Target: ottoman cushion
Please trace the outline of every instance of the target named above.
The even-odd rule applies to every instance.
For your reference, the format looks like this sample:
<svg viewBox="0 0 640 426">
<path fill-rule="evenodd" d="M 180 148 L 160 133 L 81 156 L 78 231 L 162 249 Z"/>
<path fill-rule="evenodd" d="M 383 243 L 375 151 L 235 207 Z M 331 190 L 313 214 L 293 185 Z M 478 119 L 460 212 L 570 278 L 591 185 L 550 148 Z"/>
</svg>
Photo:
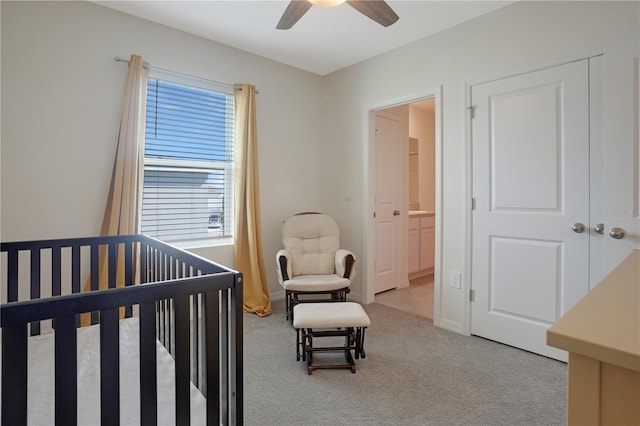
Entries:
<svg viewBox="0 0 640 426">
<path fill-rule="evenodd" d="M 295 329 L 306 328 L 335 328 L 358 327 L 368 327 L 370 324 L 370 319 L 360 304 L 353 302 L 322 302 L 320 303 L 303 303 L 297 304 L 294 308 L 294 318 L 293 325 Z"/>
</svg>

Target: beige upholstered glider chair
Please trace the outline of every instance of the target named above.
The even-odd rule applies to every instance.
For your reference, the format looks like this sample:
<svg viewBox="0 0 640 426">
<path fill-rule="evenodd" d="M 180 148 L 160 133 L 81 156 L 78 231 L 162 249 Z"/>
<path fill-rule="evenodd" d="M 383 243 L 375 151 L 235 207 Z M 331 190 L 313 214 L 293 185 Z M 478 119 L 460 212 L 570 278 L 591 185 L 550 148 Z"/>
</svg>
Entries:
<svg viewBox="0 0 640 426">
<path fill-rule="evenodd" d="M 295 214 L 284 221 L 282 231 L 283 249 L 279 250 L 276 255 L 277 270 L 279 282 L 285 290 L 286 300 L 286 318 L 293 321 L 293 307 L 299 302 L 308 302 L 345 301 L 350 289 L 351 283 L 355 276 L 355 257 L 353 253 L 340 247 L 340 231 L 334 219 L 330 216 L 322 213 L 308 212 Z"/>
</svg>

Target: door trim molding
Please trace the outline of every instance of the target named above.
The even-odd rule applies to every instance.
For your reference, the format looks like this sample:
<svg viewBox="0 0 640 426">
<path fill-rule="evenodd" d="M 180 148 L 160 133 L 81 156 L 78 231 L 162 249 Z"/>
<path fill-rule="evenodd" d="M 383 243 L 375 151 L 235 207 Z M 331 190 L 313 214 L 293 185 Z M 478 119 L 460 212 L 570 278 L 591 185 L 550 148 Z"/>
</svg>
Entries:
<svg viewBox="0 0 640 426">
<path fill-rule="evenodd" d="M 363 131 L 362 149 L 364 166 L 363 171 L 363 190 L 366 195 L 363 199 L 363 227 L 362 232 L 365 251 L 363 258 L 362 303 L 368 304 L 374 302 L 374 284 L 372 280 L 375 276 L 373 264 L 375 260 L 375 233 L 373 217 L 375 186 L 373 185 L 375 173 L 374 153 L 372 148 L 375 136 L 375 117 L 377 111 L 434 97 L 435 103 L 435 161 L 436 165 L 435 212 L 435 248 L 434 271 L 434 315 L 433 322 L 434 326 L 440 326 L 441 298 L 442 278 L 441 280 L 442 261 L 441 257 L 442 247 L 442 128 L 442 84 L 430 90 L 420 91 L 399 98 L 380 100 L 364 106 L 362 111 L 363 123 Z"/>
</svg>

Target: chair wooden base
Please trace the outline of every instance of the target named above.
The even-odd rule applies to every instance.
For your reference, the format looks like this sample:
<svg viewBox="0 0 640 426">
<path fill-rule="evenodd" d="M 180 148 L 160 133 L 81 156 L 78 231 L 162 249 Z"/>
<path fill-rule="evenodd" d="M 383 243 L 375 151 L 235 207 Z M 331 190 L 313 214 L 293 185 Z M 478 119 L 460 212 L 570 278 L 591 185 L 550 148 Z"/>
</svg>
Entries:
<svg viewBox="0 0 640 426">
<path fill-rule="evenodd" d="M 286 290 L 285 305 L 286 303 L 285 310 L 286 319 L 293 323 L 293 312 L 295 305 L 301 303 L 334 302 L 345 302 L 347 299 L 347 295 L 350 291 L 349 286 L 341 289 L 326 291 L 300 292 L 296 291 Z M 312 296 L 311 300 L 305 296 Z M 324 296 L 315 298 L 317 297 L 314 296 Z"/>
</svg>

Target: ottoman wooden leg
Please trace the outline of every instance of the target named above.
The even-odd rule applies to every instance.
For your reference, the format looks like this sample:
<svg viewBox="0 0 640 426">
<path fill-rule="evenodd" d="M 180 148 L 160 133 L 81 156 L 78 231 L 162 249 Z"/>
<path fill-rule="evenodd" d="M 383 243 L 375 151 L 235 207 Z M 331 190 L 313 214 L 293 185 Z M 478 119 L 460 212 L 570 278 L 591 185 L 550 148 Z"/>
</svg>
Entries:
<svg viewBox="0 0 640 426">
<path fill-rule="evenodd" d="M 305 348 L 307 359 L 307 365 L 308 375 L 312 375 L 313 371 L 313 366 L 312 368 L 313 360 L 313 334 L 311 329 L 307 329 L 307 337 L 306 341 L 307 343 Z"/>
</svg>

